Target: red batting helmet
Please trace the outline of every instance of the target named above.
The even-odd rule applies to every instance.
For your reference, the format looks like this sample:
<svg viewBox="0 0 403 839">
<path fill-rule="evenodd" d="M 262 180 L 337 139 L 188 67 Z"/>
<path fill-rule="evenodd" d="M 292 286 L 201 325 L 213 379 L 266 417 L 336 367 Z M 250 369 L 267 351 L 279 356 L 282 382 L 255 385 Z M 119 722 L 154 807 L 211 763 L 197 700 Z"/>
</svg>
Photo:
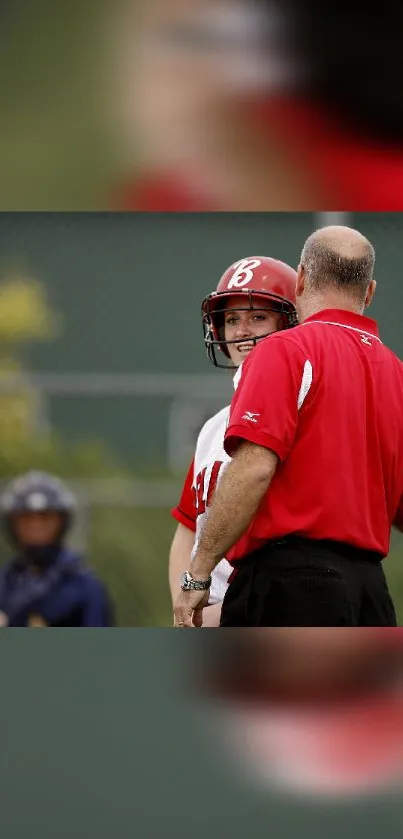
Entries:
<svg viewBox="0 0 403 839">
<path fill-rule="evenodd" d="M 224 312 L 228 311 L 227 304 L 230 296 L 245 294 L 245 309 L 258 308 L 282 313 L 282 329 L 294 327 L 298 323 L 295 303 L 296 271 L 284 262 L 265 256 L 245 258 L 232 264 L 222 276 L 215 291 L 206 296 L 202 303 L 202 318 L 205 344 L 210 361 L 217 367 L 228 367 L 228 364 L 220 364 L 215 351 L 220 350 L 229 360 L 228 343 L 224 339 Z M 238 304 L 236 310 L 241 308 Z"/>
</svg>

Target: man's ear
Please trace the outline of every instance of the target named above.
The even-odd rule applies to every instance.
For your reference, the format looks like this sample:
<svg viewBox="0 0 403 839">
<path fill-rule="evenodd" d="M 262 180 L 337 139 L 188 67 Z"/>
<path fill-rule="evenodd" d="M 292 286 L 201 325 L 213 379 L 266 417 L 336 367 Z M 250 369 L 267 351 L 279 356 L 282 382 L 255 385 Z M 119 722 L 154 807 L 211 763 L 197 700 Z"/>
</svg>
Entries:
<svg viewBox="0 0 403 839">
<path fill-rule="evenodd" d="M 296 297 L 301 296 L 304 290 L 305 286 L 305 270 L 303 265 L 299 264 L 297 270 L 296 293 Z"/>
<path fill-rule="evenodd" d="M 364 308 L 367 308 L 370 304 L 374 295 L 376 288 L 377 282 L 373 279 L 372 279 L 368 287 L 366 295 L 364 304 Z"/>
</svg>

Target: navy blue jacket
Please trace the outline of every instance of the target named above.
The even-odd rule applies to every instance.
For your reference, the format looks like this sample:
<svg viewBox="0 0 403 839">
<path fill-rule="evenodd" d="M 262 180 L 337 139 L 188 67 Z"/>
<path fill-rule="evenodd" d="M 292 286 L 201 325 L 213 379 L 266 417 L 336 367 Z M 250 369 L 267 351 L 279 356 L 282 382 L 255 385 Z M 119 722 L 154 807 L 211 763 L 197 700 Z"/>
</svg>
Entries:
<svg viewBox="0 0 403 839">
<path fill-rule="evenodd" d="M 103 585 L 85 565 L 81 557 L 68 549 L 62 549 L 55 560 L 39 574 L 35 575 L 16 557 L 0 569 L 0 610 L 6 614 L 9 626 L 14 627 L 30 626 L 32 618 L 37 616 L 50 627 L 105 627 L 113 625 L 112 608 L 107 592 Z"/>
</svg>

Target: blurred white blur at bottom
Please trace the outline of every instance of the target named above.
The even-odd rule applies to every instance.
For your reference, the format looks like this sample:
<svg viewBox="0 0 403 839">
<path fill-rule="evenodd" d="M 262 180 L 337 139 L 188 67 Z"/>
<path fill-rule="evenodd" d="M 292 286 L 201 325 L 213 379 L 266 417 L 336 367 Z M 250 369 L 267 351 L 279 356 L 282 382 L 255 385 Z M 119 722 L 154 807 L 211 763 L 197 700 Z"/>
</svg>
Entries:
<svg viewBox="0 0 403 839">
<path fill-rule="evenodd" d="M 239 776 L 263 787 L 317 797 L 348 798 L 378 793 L 394 793 L 403 787 L 403 632 L 399 629 L 251 629 L 232 631 L 215 643 L 216 650 L 209 650 L 206 666 L 203 670 L 202 692 L 212 704 L 211 727 L 217 748 L 221 742 L 223 755 Z"/>
</svg>

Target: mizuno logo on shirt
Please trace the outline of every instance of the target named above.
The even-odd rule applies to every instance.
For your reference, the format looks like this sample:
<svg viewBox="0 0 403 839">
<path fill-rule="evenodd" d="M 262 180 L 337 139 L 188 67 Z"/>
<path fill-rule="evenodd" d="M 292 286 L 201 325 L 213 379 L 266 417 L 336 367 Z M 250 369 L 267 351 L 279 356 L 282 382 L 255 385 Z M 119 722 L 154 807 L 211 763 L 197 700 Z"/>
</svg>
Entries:
<svg viewBox="0 0 403 839">
<path fill-rule="evenodd" d="M 259 417 L 259 413 L 254 413 L 247 411 L 242 417 L 243 420 L 246 420 L 254 423 L 258 423 L 256 417 Z"/>
</svg>

